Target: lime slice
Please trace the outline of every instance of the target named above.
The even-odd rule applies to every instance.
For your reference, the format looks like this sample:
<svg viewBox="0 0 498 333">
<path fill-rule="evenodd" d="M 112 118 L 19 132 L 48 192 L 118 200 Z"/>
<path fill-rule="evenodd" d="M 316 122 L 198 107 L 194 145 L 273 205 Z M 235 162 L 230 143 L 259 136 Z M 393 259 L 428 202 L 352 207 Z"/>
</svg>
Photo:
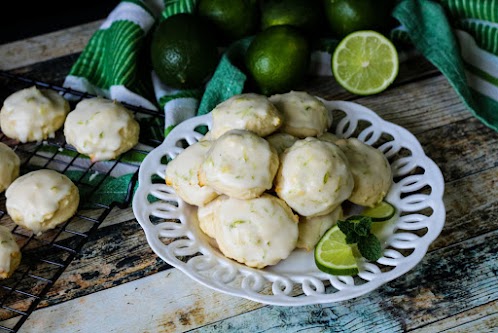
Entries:
<svg viewBox="0 0 498 333">
<path fill-rule="evenodd" d="M 397 50 L 389 39 L 377 32 L 370 30 L 364 30 L 360 31 L 356 31 L 344 37 L 335 50 L 332 59 L 332 71 L 337 82 L 344 88 L 352 93 L 360 95 L 370 95 L 378 93 L 386 89 L 395 79 L 398 73 L 399 63 Z"/>
<path fill-rule="evenodd" d="M 379 222 L 386 221 L 392 218 L 395 214 L 396 210 L 394 206 L 384 200 L 377 205 L 373 207 L 366 208 L 362 213 L 362 215 L 366 216 L 371 217 L 373 222 Z"/>
<path fill-rule="evenodd" d="M 344 234 L 337 225 L 335 225 L 325 233 L 319 241 L 315 248 L 314 256 L 316 265 L 320 270 L 333 275 L 354 275 L 358 273 L 358 268 L 355 256 L 354 255 L 352 247 L 346 243 L 346 239 Z"/>
</svg>

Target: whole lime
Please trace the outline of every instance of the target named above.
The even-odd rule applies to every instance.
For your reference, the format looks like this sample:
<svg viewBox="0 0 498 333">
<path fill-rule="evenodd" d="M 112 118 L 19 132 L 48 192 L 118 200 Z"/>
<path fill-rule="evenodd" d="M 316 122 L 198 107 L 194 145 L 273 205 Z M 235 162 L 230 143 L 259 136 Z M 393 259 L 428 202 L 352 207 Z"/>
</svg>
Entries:
<svg viewBox="0 0 498 333">
<path fill-rule="evenodd" d="M 311 34 L 319 32 L 321 25 L 325 20 L 323 13 L 322 0 L 261 0 L 261 29 L 264 30 L 272 26 L 279 25 L 291 25 Z"/>
<path fill-rule="evenodd" d="M 253 34 L 257 31 L 259 23 L 259 9 L 257 0 L 200 0 L 197 5 L 197 14 L 202 17 L 211 22 L 222 36 L 221 40 L 224 42 L 230 42 Z"/>
<path fill-rule="evenodd" d="M 293 26 L 285 25 L 279 25 L 270 27 L 256 35 L 249 46 L 245 57 L 247 70 L 248 70 L 252 79 L 261 92 L 266 95 L 277 93 L 287 92 L 296 86 L 304 77 L 307 72 L 310 60 L 310 46 L 308 41 L 303 32 Z"/>
<path fill-rule="evenodd" d="M 184 13 L 169 17 L 159 23 L 153 34 L 150 47 L 152 67 L 161 81 L 165 84 L 173 88 L 182 89 L 194 88 L 199 87 L 207 81 L 213 73 L 217 65 L 219 57 L 217 48 L 213 33 L 208 24 L 194 15 Z"/>
<path fill-rule="evenodd" d="M 325 0 L 324 4 L 325 14 L 329 25 L 330 31 L 336 37 L 341 38 L 354 31 L 363 30 L 385 31 L 393 22 L 391 14 L 396 0 Z"/>
</svg>

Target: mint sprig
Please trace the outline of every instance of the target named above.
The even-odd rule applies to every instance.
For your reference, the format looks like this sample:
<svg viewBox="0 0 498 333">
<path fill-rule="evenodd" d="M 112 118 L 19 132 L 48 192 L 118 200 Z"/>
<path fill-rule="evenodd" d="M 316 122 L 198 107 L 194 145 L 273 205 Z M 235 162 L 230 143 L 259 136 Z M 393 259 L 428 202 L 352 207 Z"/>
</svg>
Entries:
<svg viewBox="0 0 498 333">
<path fill-rule="evenodd" d="M 356 244 L 361 255 L 368 260 L 375 261 L 381 257 L 381 246 L 380 242 L 375 235 L 371 233 L 372 218 L 367 216 L 357 215 L 348 217 L 346 220 L 339 220 L 337 224 L 339 228 L 346 236 L 346 242 L 349 244 Z"/>
<path fill-rule="evenodd" d="M 361 238 L 357 244 L 359 251 L 363 257 L 370 261 L 374 261 L 378 260 L 381 256 L 381 246 L 380 242 L 374 234 L 370 233 L 368 235 Z"/>
</svg>

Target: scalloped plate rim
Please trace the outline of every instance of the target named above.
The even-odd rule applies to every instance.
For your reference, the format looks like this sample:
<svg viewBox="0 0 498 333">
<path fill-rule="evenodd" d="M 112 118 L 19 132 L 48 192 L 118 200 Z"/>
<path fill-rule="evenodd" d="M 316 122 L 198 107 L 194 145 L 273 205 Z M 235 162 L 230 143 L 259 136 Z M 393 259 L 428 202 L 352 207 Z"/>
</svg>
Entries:
<svg viewBox="0 0 498 333">
<path fill-rule="evenodd" d="M 422 237 L 425 241 L 411 253 L 408 257 L 404 257 L 403 263 L 380 275 L 383 278 L 376 278 L 358 286 L 354 285 L 330 294 L 326 293 L 313 295 L 307 295 L 303 293 L 297 296 L 266 294 L 260 294 L 252 290 L 246 290 L 241 287 L 237 288 L 216 282 L 208 278 L 189 267 L 187 263 L 177 259 L 171 260 L 162 252 L 168 247 L 159 240 L 159 233 L 153 224 L 144 217 L 146 204 L 144 203 L 149 192 L 149 187 L 141 184 L 148 184 L 147 180 L 157 169 L 151 167 L 158 164 L 158 159 L 162 158 L 171 147 L 180 139 L 185 138 L 182 128 L 194 128 L 200 125 L 211 125 L 211 114 L 193 117 L 176 126 L 161 144 L 152 150 L 143 161 L 139 170 L 139 185 L 135 193 L 132 206 L 135 217 L 145 232 L 147 241 L 152 250 L 163 260 L 184 273 L 195 281 L 214 290 L 234 296 L 242 297 L 253 301 L 269 305 L 296 306 L 336 302 L 350 299 L 364 295 L 405 274 L 416 266 L 427 253 L 429 246 L 439 235 L 444 225 L 446 214 L 443 201 L 444 187 L 444 180 L 441 172 L 436 164 L 429 158 L 425 154 L 422 147 L 414 135 L 402 127 L 383 119 L 373 111 L 360 104 L 348 101 L 328 100 L 318 97 L 331 109 L 343 107 L 356 107 L 368 118 L 387 125 L 399 135 L 410 142 L 424 158 L 424 163 L 428 164 L 431 169 L 435 181 L 439 183 L 436 197 L 439 216 L 436 224 Z M 265 270 L 258 270 L 233 262 L 237 267 L 260 272 L 265 272 Z M 268 274 L 277 274 L 272 272 Z"/>
</svg>

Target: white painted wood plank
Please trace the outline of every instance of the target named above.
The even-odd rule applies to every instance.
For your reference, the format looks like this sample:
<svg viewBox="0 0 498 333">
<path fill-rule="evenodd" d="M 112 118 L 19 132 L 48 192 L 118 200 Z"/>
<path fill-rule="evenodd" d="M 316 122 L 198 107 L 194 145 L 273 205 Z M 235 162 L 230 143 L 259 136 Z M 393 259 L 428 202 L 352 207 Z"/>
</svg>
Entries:
<svg viewBox="0 0 498 333">
<path fill-rule="evenodd" d="M 171 269 L 131 282 L 63 303 L 36 311 L 27 320 L 19 332 L 24 333 L 46 332 L 57 333 L 77 332 L 82 333 L 104 332 L 108 333 L 119 332 L 183 332 L 190 329 L 260 307 L 258 303 L 220 293 L 200 285 L 186 276 L 180 271 L 176 269 Z"/>
<path fill-rule="evenodd" d="M 81 52 L 88 42 L 90 38 L 97 29 L 102 24 L 103 20 L 93 22 L 54 32 L 1 45 L 0 46 L 0 70 L 9 70 L 71 54 Z"/>
</svg>

